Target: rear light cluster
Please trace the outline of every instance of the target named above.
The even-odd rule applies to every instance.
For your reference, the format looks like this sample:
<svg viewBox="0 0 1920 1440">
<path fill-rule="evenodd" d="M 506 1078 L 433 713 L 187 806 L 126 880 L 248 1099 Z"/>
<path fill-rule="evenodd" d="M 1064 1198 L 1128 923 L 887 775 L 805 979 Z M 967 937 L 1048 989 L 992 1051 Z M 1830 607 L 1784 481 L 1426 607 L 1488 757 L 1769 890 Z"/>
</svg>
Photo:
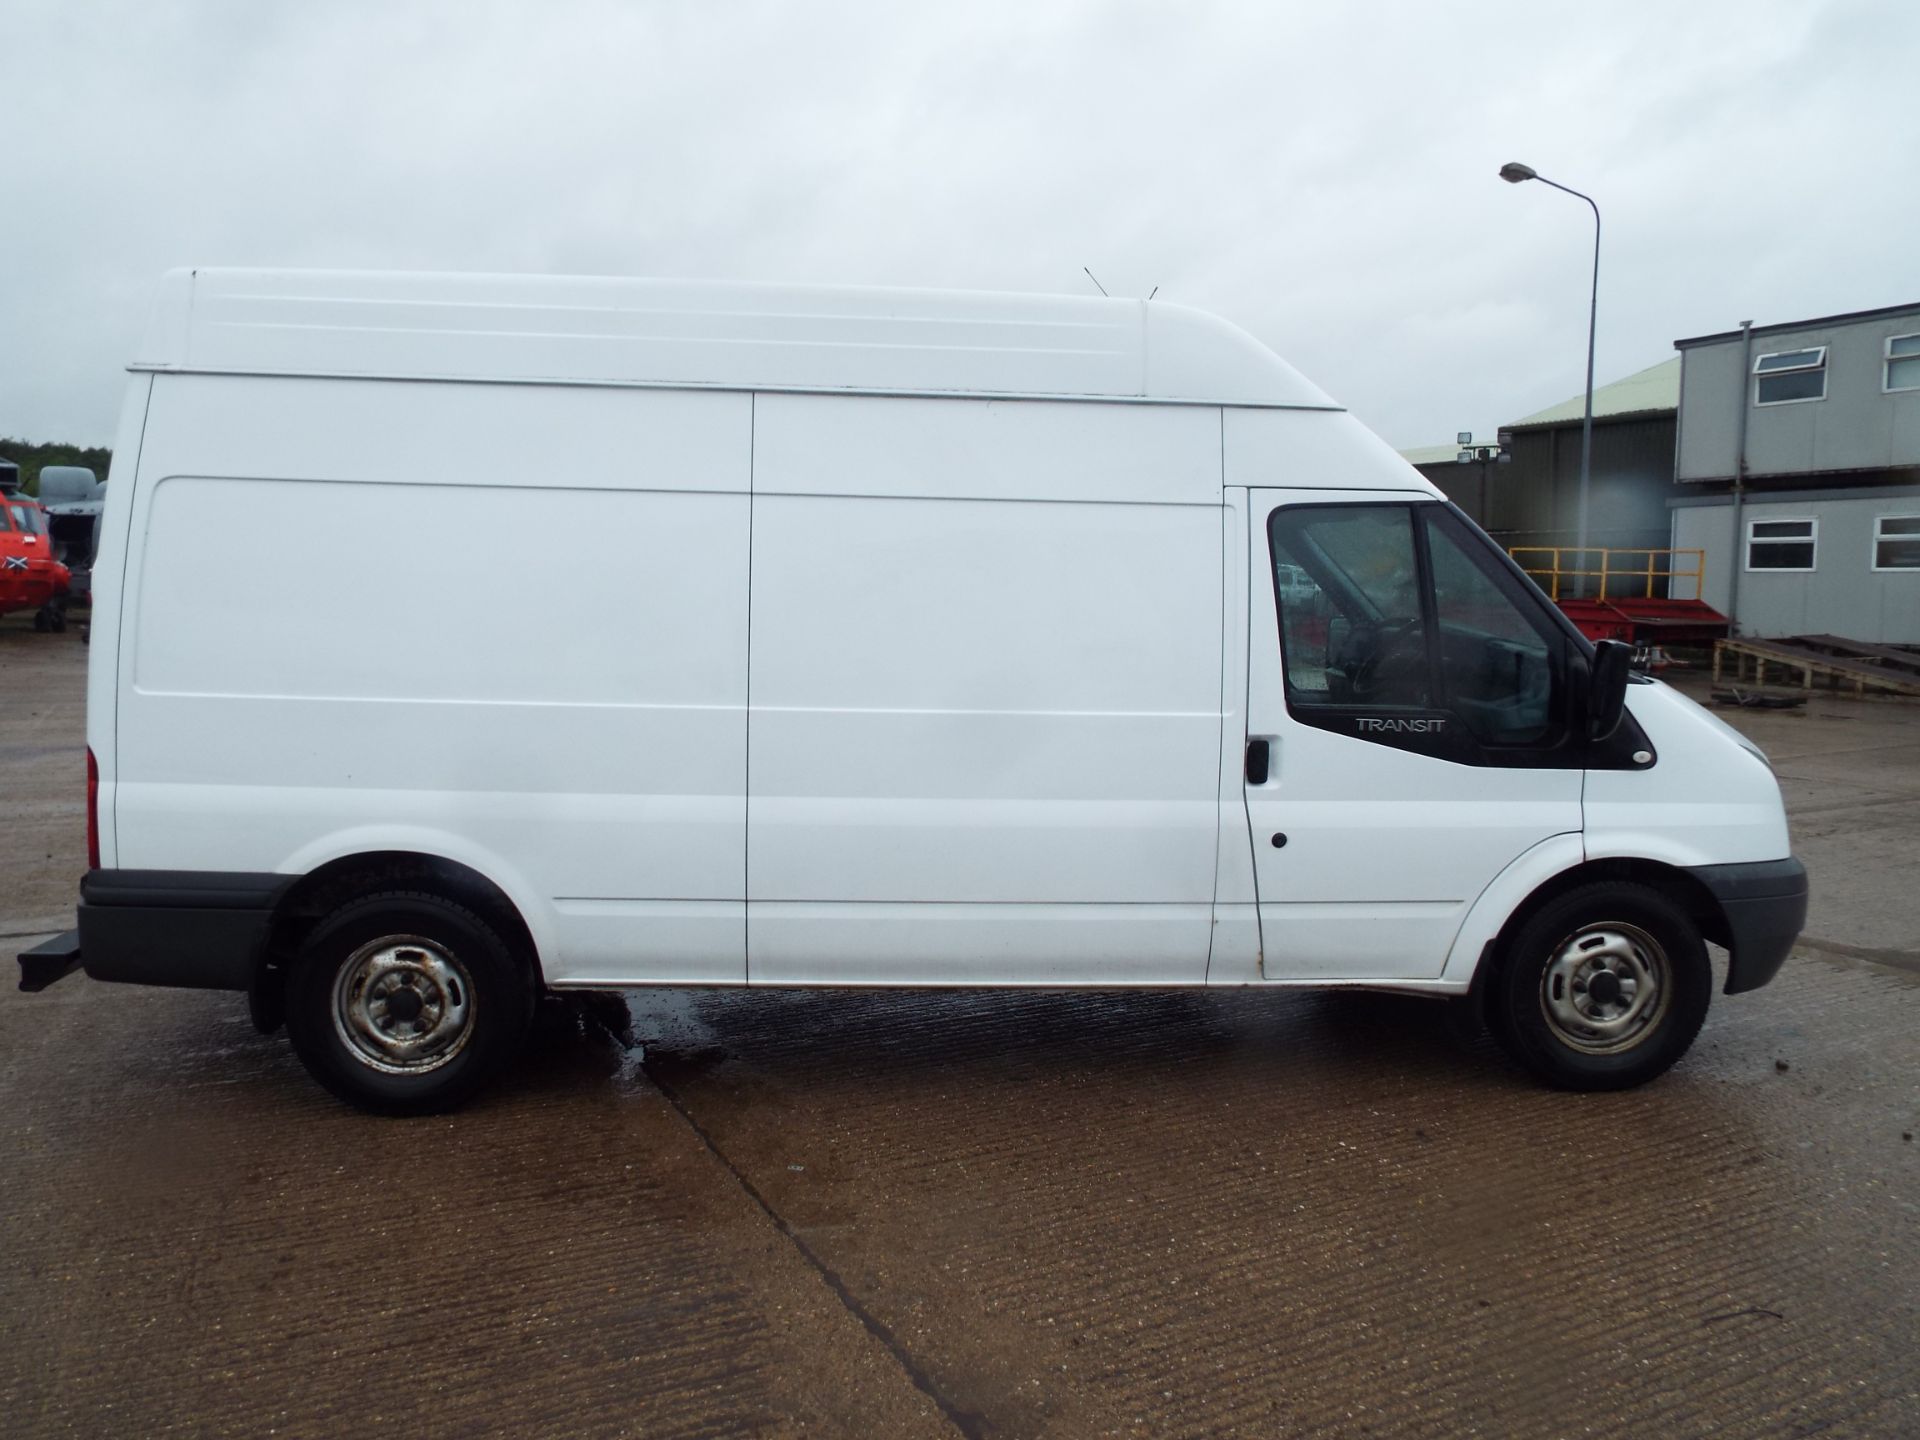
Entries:
<svg viewBox="0 0 1920 1440">
<path fill-rule="evenodd" d="M 101 853 L 98 808 L 99 775 L 96 758 L 90 747 L 87 751 L 86 791 L 87 843 L 89 869 L 101 868 Z"/>
</svg>

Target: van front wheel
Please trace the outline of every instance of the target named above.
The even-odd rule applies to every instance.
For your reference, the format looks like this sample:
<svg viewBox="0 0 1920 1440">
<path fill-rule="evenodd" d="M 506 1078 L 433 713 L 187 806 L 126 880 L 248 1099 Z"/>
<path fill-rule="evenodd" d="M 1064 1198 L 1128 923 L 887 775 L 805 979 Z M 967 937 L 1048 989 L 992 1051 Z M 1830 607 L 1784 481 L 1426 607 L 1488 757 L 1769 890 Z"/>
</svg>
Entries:
<svg viewBox="0 0 1920 1440">
<path fill-rule="evenodd" d="M 313 1077 L 340 1099 L 369 1112 L 400 1115 L 433 1113 L 457 1108 L 508 1066 L 526 1036 L 536 995 L 531 969 L 488 920 L 460 905 L 426 893 L 388 892 L 349 902 L 321 921 L 303 942 L 288 971 L 285 1023 L 294 1049 Z"/>
<path fill-rule="evenodd" d="M 1606 1090 L 1633 1087 L 1662 1074 L 1686 1052 L 1703 1024 L 1711 996 L 1712 972 L 1700 931 L 1685 911 L 1658 890 L 1628 882 L 1583 886 L 1546 904 L 1513 935 L 1488 1000 L 1492 1029 L 1510 1054 L 1541 1081 L 1570 1090 Z"/>
</svg>

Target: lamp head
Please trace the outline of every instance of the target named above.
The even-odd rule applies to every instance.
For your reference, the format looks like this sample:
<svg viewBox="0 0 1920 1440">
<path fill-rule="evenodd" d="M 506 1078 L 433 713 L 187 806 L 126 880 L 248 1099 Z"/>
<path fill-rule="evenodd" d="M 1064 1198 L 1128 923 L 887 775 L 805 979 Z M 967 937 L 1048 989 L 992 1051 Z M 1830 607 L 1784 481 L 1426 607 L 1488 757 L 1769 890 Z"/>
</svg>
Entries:
<svg viewBox="0 0 1920 1440">
<path fill-rule="evenodd" d="M 1499 173 L 1500 177 L 1510 183 L 1519 183 L 1537 178 L 1537 172 L 1532 168 L 1518 162 L 1509 162 L 1501 167 Z"/>
</svg>

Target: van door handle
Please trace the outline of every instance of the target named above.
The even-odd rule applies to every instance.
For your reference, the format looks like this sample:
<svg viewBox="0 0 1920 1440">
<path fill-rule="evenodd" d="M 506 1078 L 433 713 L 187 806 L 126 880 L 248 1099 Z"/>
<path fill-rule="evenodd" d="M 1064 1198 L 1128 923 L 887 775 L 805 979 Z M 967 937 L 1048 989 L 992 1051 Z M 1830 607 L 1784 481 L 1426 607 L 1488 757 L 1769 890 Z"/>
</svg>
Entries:
<svg viewBox="0 0 1920 1440">
<path fill-rule="evenodd" d="M 1256 786 L 1266 785 L 1269 777 L 1270 763 L 1269 741 L 1263 738 L 1249 740 L 1246 753 L 1246 779 L 1248 784 Z"/>
</svg>

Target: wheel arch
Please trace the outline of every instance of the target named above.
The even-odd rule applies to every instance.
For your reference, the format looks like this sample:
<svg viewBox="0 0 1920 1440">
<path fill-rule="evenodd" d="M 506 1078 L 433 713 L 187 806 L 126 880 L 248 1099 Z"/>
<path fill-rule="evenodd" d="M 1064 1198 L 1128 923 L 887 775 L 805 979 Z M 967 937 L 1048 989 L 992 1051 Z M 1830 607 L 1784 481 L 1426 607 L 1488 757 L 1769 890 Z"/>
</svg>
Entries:
<svg viewBox="0 0 1920 1440">
<path fill-rule="evenodd" d="M 527 961 L 538 984 L 544 980 L 540 946 L 521 908 L 501 885 L 468 864 L 433 853 L 398 849 L 359 852 L 334 858 L 299 876 L 277 898 L 249 993 L 255 1026 L 270 1031 L 281 1024 L 286 966 L 309 930 L 330 912 L 359 895 L 382 890 L 424 891 L 467 907 L 499 927 L 500 933 Z"/>
<path fill-rule="evenodd" d="M 1535 884 L 1509 912 L 1472 958 L 1471 982 L 1475 991 L 1482 989 L 1500 965 L 1511 937 L 1543 907 L 1568 892 L 1589 884 L 1610 882 L 1641 885 L 1661 893 L 1685 912 L 1706 940 L 1726 948 L 1731 936 L 1725 912 L 1716 898 L 1699 879 L 1678 866 L 1648 858 L 1616 856 L 1578 862 L 1557 871 Z"/>
</svg>

